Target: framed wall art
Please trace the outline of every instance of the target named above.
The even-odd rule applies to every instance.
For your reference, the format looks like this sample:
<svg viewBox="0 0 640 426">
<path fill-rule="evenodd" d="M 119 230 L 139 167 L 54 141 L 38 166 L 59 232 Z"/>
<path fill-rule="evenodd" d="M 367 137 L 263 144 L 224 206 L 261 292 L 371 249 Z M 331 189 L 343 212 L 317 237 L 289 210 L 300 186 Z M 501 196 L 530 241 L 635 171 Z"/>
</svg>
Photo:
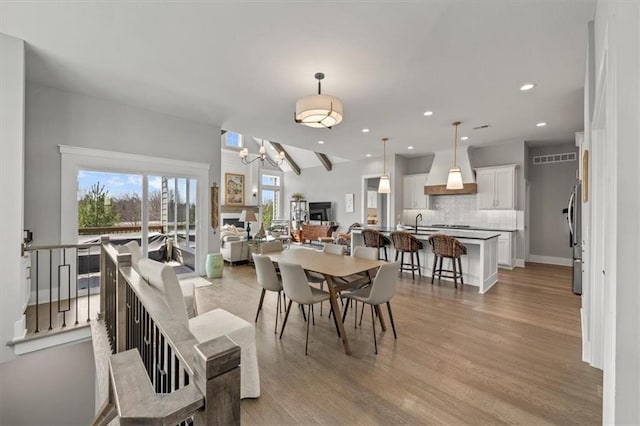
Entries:
<svg viewBox="0 0 640 426">
<path fill-rule="evenodd" d="M 353 213 L 354 211 L 354 193 L 349 193 L 345 194 L 345 200 L 346 212 L 349 213 Z"/>
<path fill-rule="evenodd" d="M 225 173 L 225 205 L 232 206 L 242 206 L 245 204 L 244 195 L 244 174 Z"/>
</svg>

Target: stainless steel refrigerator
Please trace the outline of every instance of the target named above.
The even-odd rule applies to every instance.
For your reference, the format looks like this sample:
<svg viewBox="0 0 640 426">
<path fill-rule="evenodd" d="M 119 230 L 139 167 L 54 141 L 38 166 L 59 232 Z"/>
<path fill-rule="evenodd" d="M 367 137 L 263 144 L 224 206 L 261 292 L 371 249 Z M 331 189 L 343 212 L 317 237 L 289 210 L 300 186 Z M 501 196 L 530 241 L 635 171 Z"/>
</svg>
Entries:
<svg viewBox="0 0 640 426">
<path fill-rule="evenodd" d="M 574 186 L 570 196 L 567 211 L 567 217 L 570 233 L 570 245 L 572 249 L 573 278 L 572 283 L 573 292 L 578 295 L 582 295 L 582 243 L 581 214 L 582 201 L 581 194 L 582 188 L 581 183 L 579 180 Z"/>
</svg>

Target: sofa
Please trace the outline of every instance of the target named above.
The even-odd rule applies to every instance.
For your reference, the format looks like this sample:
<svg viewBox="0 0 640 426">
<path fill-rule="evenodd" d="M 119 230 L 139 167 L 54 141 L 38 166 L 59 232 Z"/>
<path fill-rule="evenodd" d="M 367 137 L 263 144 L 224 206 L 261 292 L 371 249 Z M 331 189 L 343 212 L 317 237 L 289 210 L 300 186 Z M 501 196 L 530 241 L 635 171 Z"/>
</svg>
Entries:
<svg viewBox="0 0 640 426">
<path fill-rule="evenodd" d="M 149 285 L 162 294 L 171 312 L 177 321 L 185 325 L 199 342 L 204 342 L 222 336 L 226 336 L 239 346 L 241 351 L 240 372 L 240 398 L 256 398 L 260 396 L 260 385 L 254 325 L 243 319 L 223 309 L 215 309 L 196 316 L 192 318 L 188 317 L 185 301 L 181 286 L 173 269 L 168 265 L 160 263 L 150 259 L 141 259 L 138 263 L 138 270 L 140 275 Z"/>
<path fill-rule="evenodd" d="M 184 299 L 185 306 L 188 314 L 188 318 L 194 318 L 197 314 L 197 308 L 195 298 L 195 284 L 192 282 L 185 282 L 179 281 Z M 143 259 L 142 254 L 142 250 L 136 241 L 131 241 L 118 247 L 118 252 L 121 254 L 130 254 L 132 268 L 139 273 L 139 262 Z"/>
<path fill-rule="evenodd" d="M 238 262 L 245 262 L 249 260 L 249 246 L 243 234 L 245 230 L 240 230 L 232 225 L 225 225 L 221 230 L 220 234 L 221 242 L 221 252 L 224 260 L 232 265 Z"/>
</svg>

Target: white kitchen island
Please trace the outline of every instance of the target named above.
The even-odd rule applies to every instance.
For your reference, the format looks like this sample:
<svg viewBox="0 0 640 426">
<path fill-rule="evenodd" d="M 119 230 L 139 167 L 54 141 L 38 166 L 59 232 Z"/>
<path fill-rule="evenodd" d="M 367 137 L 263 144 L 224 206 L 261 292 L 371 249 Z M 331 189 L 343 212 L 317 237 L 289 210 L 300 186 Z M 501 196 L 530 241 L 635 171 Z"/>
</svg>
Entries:
<svg viewBox="0 0 640 426">
<path fill-rule="evenodd" d="M 498 237 L 501 233 L 489 231 L 482 231 L 450 229 L 419 228 L 417 232 L 412 230 L 408 232 L 423 242 L 424 248 L 419 254 L 422 275 L 430 280 L 432 275 L 433 253 L 428 240 L 430 235 L 437 234 L 444 234 L 457 238 L 467 249 L 467 254 L 461 257 L 464 284 L 478 287 L 479 293 L 483 294 L 491 288 L 498 280 Z M 353 229 L 351 240 L 351 251 L 356 246 L 364 245 L 361 233 L 363 229 Z M 388 237 L 396 229 L 377 229 Z M 452 269 L 450 260 L 444 260 L 443 269 Z M 395 252 L 391 244 L 389 256 L 389 260 L 395 259 Z M 448 280 L 453 279 L 442 278 Z"/>
</svg>

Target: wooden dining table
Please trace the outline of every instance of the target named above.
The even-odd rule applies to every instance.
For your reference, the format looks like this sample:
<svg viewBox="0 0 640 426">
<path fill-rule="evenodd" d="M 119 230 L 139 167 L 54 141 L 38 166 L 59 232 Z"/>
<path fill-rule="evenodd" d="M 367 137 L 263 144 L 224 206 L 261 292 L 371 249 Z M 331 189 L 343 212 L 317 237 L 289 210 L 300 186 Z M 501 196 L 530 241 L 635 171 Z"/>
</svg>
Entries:
<svg viewBox="0 0 640 426">
<path fill-rule="evenodd" d="M 348 339 L 346 334 L 338 301 L 338 293 L 344 289 L 349 288 L 349 284 L 337 282 L 334 278 L 347 277 L 374 269 L 385 263 L 385 261 L 365 259 L 349 256 L 325 253 L 321 251 L 293 247 L 284 251 L 267 253 L 271 260 L 276 263 L 282 261 L 301 265 L 303 269 L 318 273 L 324 276 L 328 286 L 331 304 L 341 340 L 346 354 L 351 355 Z M 386 328 L 379 309 L 377 310 L 383 331 Z"/>
</svg>

